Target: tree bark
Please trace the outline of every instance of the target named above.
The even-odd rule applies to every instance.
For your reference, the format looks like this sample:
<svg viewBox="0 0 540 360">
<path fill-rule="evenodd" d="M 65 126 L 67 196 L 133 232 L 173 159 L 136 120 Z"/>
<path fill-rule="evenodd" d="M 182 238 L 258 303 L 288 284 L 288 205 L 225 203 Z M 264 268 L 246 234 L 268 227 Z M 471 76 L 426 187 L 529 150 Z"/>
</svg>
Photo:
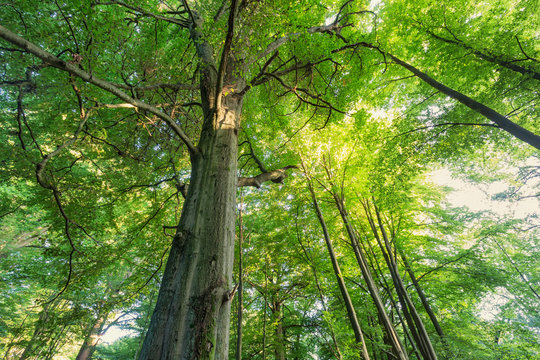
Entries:
<svg viewBox="0 0 540 360">
<path fill-rule="evenodd" d="M 90 329 L 82 345 L 76 358 L 76 360 L 90 360 L 103 334 L 102 331 L 105 325 L 107 318 L 106 314 L 99 314 L 99 315 L 95 322 Z"/>
<path fill-rule="evenodd" d="M 348 291 L 338 262 L 334 250 L 326 224 L 321 210 L 318 203 L 313 187 L 312 182 L 308 175 L 306 173 L 308 188 L 310 192 L 314 209 L 322 229 L 324 238 L 328 251 L 336 278 L 347 312 L 351 326 L 355 336 L 356 342 L 362 344 L 362 350 L 363 356 L 367 359 L 369 359 L 369 355 L 359 321 L 358 321 L 357 316 Z"/>
<path fill-rule="evenodd" d="M 362 203 L 364 207 L 366 215 L 374 236 L 380 248 L 391 274 L 392 279 L 404 314 L 412 334 L 417 343 L 417 346 L 425 359 L 430 360 L 437 360 L 436 354 L 428 334 L 420 317 L 406 290 L 398 270 L 396 261 L 392 255 L 393 252 L 378 209 L 374 203 L 374 207 L 378 225 L 382 235 L 382 240 L 378 233 L 377 226 L 373 218 L 369 209 L 369 202 Z"/>
<path fill-rule="evenodd" d="M 348 219 L 348 214 L 343 199 L 340 198 L 337 193 L 333 192 L 331 193 L 346 229 L 348 236 L 351 241 L 356 258 L 369 291 L 377 309 L 378 313 L 382 320 L 383 324 L 382 324 L 387 332 L 392 344 L 394 350 L 399 360 L 408 360 L 408 356 L 384 307 L 379 292 L 371 274 L 367 261 L 363 252 L 359 245 L 356 235 Z"/>
<path fill-rule="evenodd" d="M 309 254 L 304 245 L 302 244 L 300 236 L 298 236 L 298 240 L 301 246 L 304 253 L 306 259 L 309 265 L 312 270 L 316 286 L 323 311 L 326 313 L 329 311 L 324 298 L 323 291 L 317 272 L 317 270 L 312 258 Z M 326 321 L 329 328 L 330 334 L 333 344 L 332 351 L 335 357 L 340 360 L 344 357 L 343 356 L 338 345 L 338 344 L 334 329 L 331 321 Z"/>
<path fill-rule="evenodd" d="M 408 261 L 403 252 L 399 252 L 401 258 L 406 269 L 417 292 L 426 312 L 428 315 L 437 333 L 442 340 L 445 341 L 445 335 L 439 322 L 429 303 L 425 294 L 422 288 L 419 283 L 416 279 L 415 275 Z"/>
<path fill-rule="evenodd" d="M 472 110 L 480 114 L 496 124 L 502 129 L 519 139 L 540 150 L 540 136 L 535 134 L 510 120 L 506 117 L 493 109 L 483 104 L 476 101 L 460 92 L 446 86 L 432 78 L 425 73 L 421 71 L 409 64 L 388 53 L 386 54 L 395 62 L 410 71 L 423 81 L 439 91 L 463 104 Z"/>
<path fill-rule="evenodd" d="M 282 302 L 277 301 L 272 304 L 271 308 L 273 313 L 273 321 L 276 327 L 275 329 L 274 350 L 275 360 L 285 360 L 285 337 L 283 325 L 283 319 Z"/>
<path fill-rule="evenodd" d="M 243 80 L 231 78 L 232 71 L 227 72 L 226 85 L 236 91 L 230 95 L 216 94 L 217 74 L 214 67 L 206 66 L 201 72 L 201 96 L 205 119 L 197 151 L 191 154 L 192 168 L 190 184 L 178 227 L 174 237 L 153 316 L 139 359 L 143 360 L 166 359 L 228 359 L 230 308 L 230 291 L 232 287 L 232 273 L 234 253 L 235 211 L 237 176 L 237 136 L 243 97 L 236 95 L 244 86 Z"/>
<path fill-rule="evenodd" d="M 489 120 L 498 125 L 498 127 L 506 131 L 517 138 L 540 150 L 540 136 L 535 134 L 510 120 L 506 117 L 493 109 L 481 103 L 476 101 L 462 93 L 447 86 L 439 82 L 415 67 L 401 60 L 390 53 L 384 51 L 378 47 L 372 44 L 364 42 L 348 45 L 340 49 L 334 51 L 338 51 L 359 46 L 375 49 L 385 56 L 389 57 L 397 64 L 408 70 L 420 79 L 437 90 L 463 104 L 472 110 L 480 114 Z"/>
<path fill-rule="evenodd" d="M 238 270 L 238 297 L 237 320 L 237 333 L 236 352 L 235 356 L 236 360 L 241 360 L 242 354 L 242 330 L 243 308 L 243 246 L 243 224 L 242 211 L 240 208 L 239 213 L 239 228 L 238 245 L 239 249 L 238 253 L 239 257 L 238 261 L 239 265 Z"/>
<path fill-rule="evenodd" d="M 449 39 L 442 36 L 437 35 L 432 31 L 428 29 L 424 29 L 428 34 L 441 41 L 461 47 L 466 50 L 470 52 L 480 58 L 484 60 L 501 66 L 526 76 L 530 76 L 536 80 L 540 80 L 540 73 L 532 69 L 523 66 L 517 65 L 513 62 L 517 60 L 504 60 L 502 56 L 498 56 L 482 52 L 465 43 L 461 40 L 455 39 Z"/>
</svg>

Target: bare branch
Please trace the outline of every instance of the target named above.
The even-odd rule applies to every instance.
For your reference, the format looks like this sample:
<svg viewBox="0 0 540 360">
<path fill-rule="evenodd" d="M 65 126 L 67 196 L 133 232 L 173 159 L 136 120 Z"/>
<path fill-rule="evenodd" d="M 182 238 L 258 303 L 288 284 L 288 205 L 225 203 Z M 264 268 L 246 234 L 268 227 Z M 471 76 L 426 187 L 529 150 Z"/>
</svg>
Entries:
<svg viewBox="0 0 540 360">
<path fill-rule="evenodd" d="M 297 168 L 297 166 L 291 165 L 285 167 L 267 172 L 262 173 L 254 177 L 239 177 L 237 185 L 239 187 L 245 187 L 250 186 L 260 188 L 263 183 L 266 182 L 271 181 L 275 183 L 282 183 L 284 179 L 288 177 L 286 170 L 293 168 Z"/>
</svg>

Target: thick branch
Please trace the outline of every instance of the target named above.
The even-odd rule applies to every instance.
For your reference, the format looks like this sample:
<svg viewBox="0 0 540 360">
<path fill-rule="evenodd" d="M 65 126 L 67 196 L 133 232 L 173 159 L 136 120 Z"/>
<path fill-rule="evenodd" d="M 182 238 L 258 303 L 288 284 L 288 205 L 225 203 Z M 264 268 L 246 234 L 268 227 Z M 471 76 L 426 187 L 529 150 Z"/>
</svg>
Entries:
<svg viewBox="0 0 540 360">
<path fill-rule="evenodd" d="M 540 136 L 539 136 L 515 123 L 493 109 L 453 89 L 448 87 L 432 78 L 428 75 L 411 65 L 403 61 L 391 54 L 382 50 L 378 47 L 372 44 L 364 42 L 361 42 L 354 45 L 373 49 L 390 58 L 396 63 L 414 74 L 423 81 L 437 90 L 465 105 L 472 110 L 480 114 L 496 124 L 502 129 L 506 131 L 515 137 L 518 138 L 536 148 L 540 150 Z"/>
<path fill-rule="evenodd" d="M 142 86 L 130 86 L 125 84 L 115 83 L 113 85 L 119 88 L 127 90 L 143 91 L 147 90 L 166 89 L 170 89 L 175 91 L 184 90 L 197 90 L 200 88 L 196 85 L 191 84 L 175 83 L 159 83 Z"/>
<path fill-rule="evenodd" d="M 221 99 L 221 95 L 223 84 L 225 74 L 226 70 L 234 34 L 234 27 L 236 14 L 238 7 L 238 0 L 231 0 L 231 4 L 229 16 L 228 21 L 228 29 L 224 44 L 224 46 L 217 76 L 216 93 L 216 102 L 213 107 L 216 108 Z"/>
<path fill-rule="evenodd" d="M 257 55 L 256 60 L 258 60 L 274 52 L 280 47 L 293 39 L 298 37 L 304 33 L 299 32 L 286 35 L 271 42 L 261 53 Z M 335 32 L 340 30 L 347 25 L 339 25 L 334 23 L 329 25 L 317 26 L 306 29 L 306 32 L 310 34 L 319 33 L 325 33 L 332 34 Z"/>
<path fill-rule="evenodd" d="M 20 47 L 54 67 L 67 72 L 112 94 L 124 101 L 131 104 L 139 109 L 147 111 L 155 115 L 164 121 L 186 145 L 188 149 L 191 153 L 197 153 L 198 151 L 189 138 L 170 116 L 164 113 L 155 107 L 133 98 L 111 83 L 95 77 L 91 74 L 81 69 L 74 64 L 66 62 L 51 54 L 43 50 L 34 44 L 15 34 L 6 28 L 0 25 L 0 37 L 13 44 Z"/>
</svg>

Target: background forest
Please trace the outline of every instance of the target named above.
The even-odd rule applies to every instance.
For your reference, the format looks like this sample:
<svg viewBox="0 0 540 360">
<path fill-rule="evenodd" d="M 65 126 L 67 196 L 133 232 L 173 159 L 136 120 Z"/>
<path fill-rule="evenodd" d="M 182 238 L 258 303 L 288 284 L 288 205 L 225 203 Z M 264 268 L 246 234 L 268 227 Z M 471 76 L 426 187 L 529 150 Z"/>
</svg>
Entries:
<svg viewBox="0 0 540 360">
<path fill-rule="evenodd" d="M 169 253 L 180 235 L 182 208 L 197 194 L 192 175 L 210 130 L 208 119 L 226 109 L 223 124 L 230 108 L 239 119 L 234 126 L 234 164 L 214 174 L 210 164 L 201 177 L 216 179 L 227 170 L 233 174 L 236 200 L 228 203 L 235 216 L 234 265 L 230 295 L 231 321 L 216 332 L 230 332 L 229 359 L 450 359 L 523 360 L 540 358 L 540 294 L 539 250 L 540 142 L 539 99 L 540 7 L 538 1 L 519 0 L 387 1 L 318 0 L 166 1 L 7 0 L 0 5 L 0 359 L 148 359 L 142 346 L 155 309 Z M 452 200 L 452 189 L 436 181 L 440 168 L 471 188 L 480 189 L 490 198 L 491 209 L 472 210 Z M 126 337 L 104 344 L 108 331 L 125 330 Z M 197 352 L 172 358 L 214 358 Z"/>
</svg>

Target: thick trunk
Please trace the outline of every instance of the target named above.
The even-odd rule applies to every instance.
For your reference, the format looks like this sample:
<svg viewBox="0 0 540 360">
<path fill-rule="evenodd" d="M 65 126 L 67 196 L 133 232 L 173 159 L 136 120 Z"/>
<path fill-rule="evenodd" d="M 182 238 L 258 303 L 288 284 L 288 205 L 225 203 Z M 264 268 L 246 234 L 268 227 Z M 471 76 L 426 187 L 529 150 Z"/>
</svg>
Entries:
<svg viewBox="0 0 540 360">
<path fill-rule="evenodd" d="M 107 315 L 100 315 L 96 321 L 90 329 L 82 345 L 76 358 L 76 360 L 90 360 L 95 350 L 97 345 L 101 339 L 102 335 L 102 331 L 107 319 Z"/>
<path fill-rule="evenodd" d="M 235 208 L 237 177 L 237 134 L 243 98 L 233 94 L 220 96 L 216 107 L 215 103 L 216 75 L 215 70 L 208 67 L 201 74 L 202 101 L 205 119 L 197 152 L 192 154 L 192 170 L 189 188 L 176 234 L 173 240 L 156 305 L 139 360 L 170 359 L 228 359 L 230 308 L 230 295 L 234 254 Z M 226 83 L 231 86 L 242 88 L 243 84 L 235 80 Z"/>
</svg>

